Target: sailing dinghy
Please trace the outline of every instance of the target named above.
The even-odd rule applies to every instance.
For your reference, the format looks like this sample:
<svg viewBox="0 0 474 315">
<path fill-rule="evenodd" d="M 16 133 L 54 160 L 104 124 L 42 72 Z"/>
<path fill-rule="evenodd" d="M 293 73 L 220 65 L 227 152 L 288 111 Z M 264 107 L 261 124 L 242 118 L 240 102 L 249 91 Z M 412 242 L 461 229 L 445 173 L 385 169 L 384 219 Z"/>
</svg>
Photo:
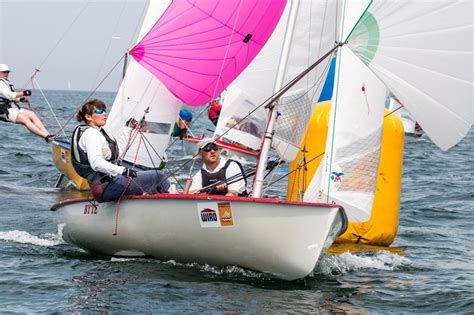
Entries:
<svg viewBox="0 0 474 315">
<path fill-rule="evenodd" d="M 320 256 L 346 228 L 347 219 L 344 211 L 339 205 L 295 202 L 260 198 L 169 194 L 123 198 L 120 202 L 97 203 L 87 198 L 61 201 L 52 207 L 63 230 L 63 237 L 67 241 L 88 250 L 110 255 L 127 256 L 149 255 L 163 260 L 172 259 L 183 262 L 198 262 L 219 265 L 236 265 L 262 272 L 281 279 L 292 280 L 304 277 L 312 272 Z M 173 1 L 160 18 L 130 53 L 136 61 L 153 74 L 159 84 L 166 86 L 165 91 L 175 96 L 173 102 L 183 102 L 190 105 L 203 105 L 222 92 L 258 53 L 275 28 L 282 14 L 288 15 L 284 1 L 260 0 L 256 1 L 207 1 L 192 3 L 185 1 Z M 144 105 L 136 118 L 142 117 L 145 109 L 147 125 L 152 113 Z M 187 66 L 182 60 L 189 60 L 193 56 L 198 56 Z M 133 99 L 122 95 L 120 91 L 118 98 Z M 120 121 L 111 115 L 112 122 Z M 170 135 L 167 129 L 162 135 Z M 158 152 L 166 146 L 157 147 Z M 184 46 L 183 51 L 175 48 Z M 199 59 L 201 55 L 209 58 Z M 128 83 L 125 79 L 122 87 Z"/>
<path fill-rule="evenodd" d="M 169 194 L 125 198 L 118 202 L 97 204 L 89 199 L 66 200 L 54 206 L 66 240 L 83 248 L 111 255 L 150 255 L 162 259 L 175 259 L 182 262 L 194 261 L 219 265 L 232 264 L 263 272 L 274 277 L 290 280 L 304 277 L 311 273 L 324 249 L 328 247 L 336 236 L 345 230 L 347 218 L 355 222 L 364 222 L 370 218 L 374 181 L 365 182 L 373 167 L 367 169 L 357 166 L 377 165 L 383 108 L 357 109 L 342 105 L 351 103 L 343 94 L 345 89 L 361 88 L 346 79 L 349 74 L 341 72 L 345 63 L 362 61 L 381 81 L 370 84 L 386 86 L 410 111 L 439 146 L 445 150 L 460 141 L 472 124 L 472 110 L 471 103 L 472 79 L 464 66 L 456 76 L 447 76 L 444 64 L 462 61 L 463 65 L 472 63 L 472 47 L 459 40 L 453 41 L 452 29 L 463 38 L 472 38 L 472 22 L 468 17 L 473 5 L 468 1 L 440 1 L 434 2 L 388 1 L 370 1 L 365 9 L 349 18 L 345 1 L 289 1 L 283 13 L 284 2 L 273 2 L 270 7 L 276 11 L 281 4 L 281 12 L 272 16 L 283 26 L 281 35 L 278 28 L 272 34 L 280 37 L 278 58 L 271 58 L 274 83 L 267 86 L 274 95 L 263 103 L 268 109 L 268 121 L 257 167 L 251 198 Z M 225 55 L 210 59 L 222 61 L 216 71 L 209 73 L 211 60 L 193 58 L 207 55 L 204 49 L 198 54 L 193 50 L 195 45 L 186 29 L 200 17 L 196 13 L 186 17 L 180 9 L 189 9 L 189 1 L 174 1 L 155 25 L 131 52 L 132 56 L 159 79 L 175 97 L 190 105 L 205 104 L 223 91 L 248 63 L 236 73 L 234 65 L 241 65 L 238 56 L 229 63 Z M 266 163 L 272 146 L 280 157 L 291 162 L 299 149 L 298 142 L 321 91 L 321 87 L 333 52 L 337 53 L 341 71 L 336 72 L 337 86 L 334 93 L 326 153 L 318 175 L 314 177 L 301 203 L 262 198 L 265 192 Z M 458 96 L 447 109 L 439 104 L 445 104 L 441 82 L 449 85 Z M 218 12 L 213 22 L 228 16 L 230 1 L 225 2 L 226 11 L 219 11 L 221 2 L 215 1 L 213 10 L 200 10 L 208 15 Z M 446 129 L 454 122 L 458 122 L 456 129 L 441 133 L 433 128 L 439 113 L 449 115 L 441 125 Z M 432 36 L 433 27 L 441 21 L 448 32 L 435 35 L 432 42 L 417 36 Z M 234 43 L 257 40 L 253 31 L 241 31 Z M 305 51 L 291 49 L 296 43 L 309 40 L 315 45 Z M 444 61 L 438 64 L 429 60 L 437 47 L 444 47 L 443 54 L 436 55 Z M 320 13 L 320 18 L 304 19 L 296 18 L 303 12 L 309 13 L 314 9 Z M 250 1 L 235 1 L 232 12 L 237 13 Z M 413 66 L 408 68 L 393 62 L 394 54 Z M 381 92 L 367 94 L 368 104 L 373 105 L 372 99 L 379 99 Z M 353 19 L 355 27 L 346 29 L 343 22 L 347 19 Z M 294 32 L 300 23 L 306 24 L 306 32 Z M 420 63 L 436 69 L 438 76 L 424 67 L 416 67 Z M 391 51 L 393 37 L 402 49 Z M 187 53 L 176 49 L 176 45 L 189 45 Z M 353 142 L 363 153 L 347 150 Z M 339 121 L 352 123 L 358 132 L 352 132 L 349 125 L 341 125 Z M 430 49 L 411 49 L 411 45 L 428 45 Z M 193 2 L 192 7 L 208 4 L 213 1 Z M 444 53 L 449 47 L 458 58 Z M 402 32 L 416 35 L 414 42 Z M 253 5 L 270 4 L 265 1 L 255 1 Z M 417 84 L 424 86 L 429 83 L 424 94 Z M 245 92 L 244 97 L 254 98 L 254 94 Z M 429 117 L 417 118 L 428 111 Z M 177 31 L 179 36 L 165 37 Z M 258 30 L 267 25 L 260 21 Z M 180 22 L 179 16 L 184 16 L 186 23 Z M 264 12 L 253 8 L 247 12 Z M 304 51 L 308 58 L 298 57 Z M 398 22 L 411 21 L 410 26 Z M 192 63 L 182 62 L 191 59 Z"/>
</svg>

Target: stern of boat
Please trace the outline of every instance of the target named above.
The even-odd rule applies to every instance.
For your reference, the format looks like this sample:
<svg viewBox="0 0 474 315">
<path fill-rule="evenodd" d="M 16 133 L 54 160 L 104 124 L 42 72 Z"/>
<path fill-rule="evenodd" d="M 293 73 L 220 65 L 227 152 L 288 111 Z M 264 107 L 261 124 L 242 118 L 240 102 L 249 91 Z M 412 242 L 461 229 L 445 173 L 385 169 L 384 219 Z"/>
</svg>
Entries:
<svg viewBox="0 0 474 315">
<path fill-rule="evenodd" d="M 89 190 L 89 186 L 86 180 L 77 174 L 72 165 L 71 158 L 70 142 L 63 140 L 57 139 L 52 142 L 52 158 L 54 163 L 56 167 L 62 175 L 66 176 L 73 184 L 77 189 L 82 191 Z"/>
</svg>

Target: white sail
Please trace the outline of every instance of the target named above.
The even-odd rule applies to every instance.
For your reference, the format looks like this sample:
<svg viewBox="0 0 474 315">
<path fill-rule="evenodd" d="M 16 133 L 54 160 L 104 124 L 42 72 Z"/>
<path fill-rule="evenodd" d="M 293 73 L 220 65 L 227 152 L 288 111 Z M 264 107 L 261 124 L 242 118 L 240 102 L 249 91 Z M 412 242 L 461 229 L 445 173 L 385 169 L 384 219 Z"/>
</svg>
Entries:
<svg viewBox="0 0 474 315">
<path fill-rule="evenodd" d="M 243 99 L 248 103 L 259 105 L 273 95 L 276 91 L 289 82 L 334 46 L 337 3 L 333 1 L 327 1 L 293 0 L 288 3 L 276 29 L 267 43 L 260 53 L 244 72 L 233 83 L 227 90 L 221 115 L 227 117 L 225 111 L 239 107 Z M 295 156 L 295 150 L 290 150 L 290 148 L 298 147 L 303 132 L 297 135 L 293 132 L 305 128 L 309 119 L 312 108 L 318 98 L 322 88 L 322 81 L 328 67 L 323 66 L 317 68 L 295 86 L 287 95 L 300 95 L 297 99 L 288 97 L 294 101 L 285 103 L 282 99 L 279 109 L 281 115 L 278 119 L 274 144 L 282 158 L 291 161 Z M 234 137 L 226 135 L 229 139 L 252 148 L 255 146 L 241 137 Z M 216 131 L 217 136 L 225 131 L 227 119 L 220 119 Z M 298 115 L 294 115 L 295 100 L 301 104 L 297 111 Z M 293 130 L 289 134 L 290 139 L 285 138 L 289 130 Z M 256 116 L 261 117 L 261 111 Z M 280 134 L 279 129 L 285 131 Z M 329 57 L 326 63 L 330 62 Z"/>
<path fill-rule="evenodd" d="M 405 134 L 412 134 L 414 135 L 416 131 L 416 122 L 412 115 L 408 112 L 406 108 L 395 98 L 393 97 L 389 97 L 389 105 L 388 110 L 396 115 L 401 119 L 404 129 Z"/>
<path fill-rule="evenodd" d="M 349 48 L 343 47 L 337 54 L 335 83 L 329 128 L 324 159 L 309 186 L 304 197 L 304 201 L 312 201 L 341 204 L 346 209 L 349 220 L 355 222 L 363 222 L 370 218 L 375 192 L 382 134 L 383 119 L 387 89 L 383 84 L 354 54 Z M 348 1 L 344 8 L 343 28 L 341 38 L 351 30 L 359 17 L 363 12 L 367 3 Z"/>
<path fill-rule="evenodd" d="M 161 82 L 132 58 L 130 58 L 130 63 L 127 69 L 126 75 L 119 89 L 109 116 L 106 128 L 113 135 L 118 136 L 127 120 L 132 117 L 140 121 L 145 114 L 146 127 L 143 131 L 143 138 L 140 142 L 140 134 L 136 137 L 126 155 L 124 160 L 148 167 L 158 167 L 160 160 L 157 154 L 162 157 L 167 147 L 172 129 L 182 103 L 171 94 Z M 152 0 L 149 5 L 138 39 L 143 37 L 163 13 L 171 1 L 164 1 Z M 148 109 L 148 113 L 144 113 Z"/>
<path fill-rule="evenodd" d="M 267 115 L 264 108 L 256 108 L 259 104 L 251 99 L 251 97 L 235 86 L 225 95 L 223 106 L 215 132 L 215 136 L 222 136 L 221 140 L 233 142 L 243 145 L 253 150 L 257 150 L 260 148 L 265 126 L 267 121 Z M 237 106 L 234 104 L 240 104 Z"/>
<path fill-rule="evenodd" d="M 354 32 L 349 38 L 349 46 L 385 84 L 414 117 L 435 144 L 445 151 L 457 143 L 466 135 L 474 120 L 474 90 L 473 79 L 474 71 L 473 40 L 474 36 L 473 9 L 473 0 L 459 1 L 446 0 L 426 1 L 416 1 L 408 0 L 386 1 L 374 0 Z M 367 37 L 375 39 L 367 46 Z"/>
</svg>

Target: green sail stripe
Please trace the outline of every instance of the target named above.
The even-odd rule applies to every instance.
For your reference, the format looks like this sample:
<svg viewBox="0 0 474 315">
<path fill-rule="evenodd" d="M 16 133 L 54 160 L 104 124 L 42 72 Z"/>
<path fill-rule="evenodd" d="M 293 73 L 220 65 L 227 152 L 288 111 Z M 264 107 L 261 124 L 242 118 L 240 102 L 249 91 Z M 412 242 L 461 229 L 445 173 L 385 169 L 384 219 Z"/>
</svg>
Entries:
<svg viewBox="0 0 474 315">
<path fill-rule="evenodd" d="M 357 27 L 352 34 L 351 39 L 348 43 L 349 48 L 367 65 L 373 60 L 378 49 L 380 41 L 380 36 L 379 27 L 377 21 L 373 15 L 367 11 L 366 11 L 363 16 Z"/>
</svg>

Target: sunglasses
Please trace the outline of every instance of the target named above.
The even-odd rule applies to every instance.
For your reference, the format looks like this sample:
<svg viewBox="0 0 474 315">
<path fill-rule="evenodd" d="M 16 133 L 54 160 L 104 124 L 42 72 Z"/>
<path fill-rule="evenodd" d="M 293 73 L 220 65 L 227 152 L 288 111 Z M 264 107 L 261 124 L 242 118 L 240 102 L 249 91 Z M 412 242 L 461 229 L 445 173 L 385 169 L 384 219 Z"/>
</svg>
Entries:
<svg viewBox="0 0 474 315">
<path fill-rule="evenodd" d="M 100 115 L 107 112 L 106 109 L 95 109 L 93 112 L 93 114 L 97 114 Z"/>
<path fill-rule="evenodd" d="M 218 151 L 218 147 L 217 145 L 213 143 L 214 144 L 210 144 L 206 145 L 204 148 L 200 149 L 205 152 L 216 151 Z"/>
</svg>

